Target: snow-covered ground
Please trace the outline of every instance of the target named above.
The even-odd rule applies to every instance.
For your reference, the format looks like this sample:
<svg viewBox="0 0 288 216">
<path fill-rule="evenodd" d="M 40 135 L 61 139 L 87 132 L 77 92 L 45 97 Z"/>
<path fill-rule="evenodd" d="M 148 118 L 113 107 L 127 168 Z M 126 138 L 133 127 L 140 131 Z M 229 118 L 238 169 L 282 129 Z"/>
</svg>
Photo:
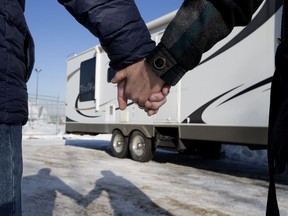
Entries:
<svg viewBox="0 0 288 216">
<path fill-rule="evenodd" d="M 240 215 L 250 216 L 265 215 L 265 211 L 268 185 L 266 150 L 252 151 L 245 147 L 228 145 L 223 147 L 223 157 L 218 160 L 203 159 L 197 156 L 179 155 L 175 152 L 163 151 L 157 151 L 153 160 L 147 163 L 139 163 L 129 159 L 118 159 L 111 156 L 109 148 L 110 135 L 84 136 L 66 135 L 61 128 L 58 135 L 38 135 L 26 129 L 26 133 L 23 137 L 24 170 L 23 177 L 23 216 L 52 216 L 132 215 L 177 215 L 181 216 L 200 215 L 234 216 Z M 278 199 L 282 215 L 288 215 L 288 178 L 286 174 L 278 179 L 277 190 Z"/>
</svg>

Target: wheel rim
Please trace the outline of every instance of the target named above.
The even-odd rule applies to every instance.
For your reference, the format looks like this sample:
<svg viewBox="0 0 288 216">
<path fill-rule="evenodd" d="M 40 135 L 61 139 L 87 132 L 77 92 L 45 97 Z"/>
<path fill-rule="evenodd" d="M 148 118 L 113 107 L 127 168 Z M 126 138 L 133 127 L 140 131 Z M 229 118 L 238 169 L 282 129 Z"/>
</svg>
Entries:
<svg viewBox="0 0 288 216">
<path fill-rule="evenodd" d="M 115 152 L 120 153 L 124 150 L 124 140 L 123 136 L 122 136 L 119 134 L 115 135 L 115 136 L 113 140 L 113 147 L 115 151 Z"/>
<path fill-rule="evenodd" d="M 142 156 L 145 152 L 146 145 L 145 141 L 143 137 L 138 135 L 139 136 L 135 136 L 132 141 L 132 145 L 131 146 L 134 153 L 134 154 L 138 156 Z"/>
</svg>

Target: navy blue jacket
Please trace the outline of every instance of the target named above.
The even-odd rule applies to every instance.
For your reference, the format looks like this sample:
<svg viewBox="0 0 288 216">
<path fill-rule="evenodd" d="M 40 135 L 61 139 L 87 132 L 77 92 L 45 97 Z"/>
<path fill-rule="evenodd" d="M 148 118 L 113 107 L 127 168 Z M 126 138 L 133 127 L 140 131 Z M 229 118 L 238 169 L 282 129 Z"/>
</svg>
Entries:
<svg viewBox="0 0 288 216">
<path fill-rule="evenodd" d="M 0 0 L 0 124 L 25 124 L 28 118 L 28 113 L 27 98 L 28 100 L 26 83 L 30 75 L 33 68 L 34 58 L 34 44 L 25 20 L 24 14 L 24 8 L 25 0 Z"/>
<path fill-rule="evenodd" d="M 111 60 L 110 65 L 113 69 L 118 70 L 138 61 L 146 56 L 155 46 L 154 42 L 152 40 L 149 32 L 143 20 L 142 19 L 136 6 L 134 0 L 61 0 L 57 0 L 62 4 L 66 7 L 66 8 L 76 19 L 80 23 L 90 30 L 91 33 L 98 37 L 101 44 Z"/>
<path fill-rule="evenodd" d="M 145 57 L 155 46 L 154 42 L 150 39 L 150 35 L 145 25 L 133 0 L 57 0 L 66 7 L 71 14 L 83 25 L 99 38 L 101 44 L 108 54 L 111 61 L 110 66 L 116 70 L 121 69 Z M 0 124 L 25 124 L 28 119 L 28 110 L 27 101 L 28 97 L 26 84 L 33 68 L 34 60 L 34 44 L 25 20 L 24 14 L 25 0 L 0 0 Z"/>
</svg>

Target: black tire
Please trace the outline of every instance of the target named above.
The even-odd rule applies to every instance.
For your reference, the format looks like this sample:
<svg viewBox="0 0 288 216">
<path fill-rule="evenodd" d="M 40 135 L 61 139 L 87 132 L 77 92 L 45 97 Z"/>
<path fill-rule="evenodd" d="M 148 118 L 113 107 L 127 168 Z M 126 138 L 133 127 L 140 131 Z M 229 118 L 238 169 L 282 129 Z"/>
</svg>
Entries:
<svg viewBox="0 0 288 216">
<path fill-rule="evenodd" d="M 151 160 L 153 158 L 154 154 L 152 143 L 152 140 L 146 137 L 145 137 L 143 133 L 139 131 L 134 131 L 131 135 L 129 141 L 129 147 L 131 158 L 136 161 L 141 162 L 147 162 Z"/>
<path fill-rule="evenodd" d="M 112 134 L 111 142 L 110 147 L 111 145 L 111 151 L 113 156 L 119 158 L 127 158 L 128 156 L 128 138 L 123 135 L 121 131 L 117 130 L 114 130 Z"/>
</svg>

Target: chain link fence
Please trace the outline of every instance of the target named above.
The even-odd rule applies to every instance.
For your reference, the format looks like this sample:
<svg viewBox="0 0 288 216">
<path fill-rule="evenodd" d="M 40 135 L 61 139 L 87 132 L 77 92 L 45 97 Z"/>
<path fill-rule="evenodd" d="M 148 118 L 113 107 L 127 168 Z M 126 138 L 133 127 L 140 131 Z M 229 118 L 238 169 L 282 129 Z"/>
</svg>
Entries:
<svg viewBox="0 0 288 216">
<path fill-rule="evenodd" d="M 37 95 L 29 95 L 28 104 L 29 114 L 29 118 L 27 124 L 23 128 L 23 135 L 31 136 L 38 135 L 54 135 L 63 134 L 65 129 L 65 102 L 59 100 L 59 97 L 45 96 L 41 95 L 35 96 Z"/>
</svg>

